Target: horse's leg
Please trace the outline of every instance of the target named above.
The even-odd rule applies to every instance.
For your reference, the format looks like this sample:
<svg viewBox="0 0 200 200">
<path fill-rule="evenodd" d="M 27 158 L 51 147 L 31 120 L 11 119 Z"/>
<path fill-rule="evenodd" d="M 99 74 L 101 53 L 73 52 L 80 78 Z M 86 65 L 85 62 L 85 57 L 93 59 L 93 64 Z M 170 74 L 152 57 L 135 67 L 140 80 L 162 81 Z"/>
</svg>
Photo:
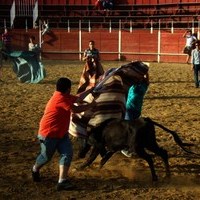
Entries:
<svg viewBox="0 0 200 200">
<path fill-rule="evenodd" d="M 135 150 L 139 157 L 144 158 L 142 159 L 146 160 L 149 165 L 151 171 L 152 177 L 152 181 L 157 181 L 158 179 L 157 175 L 156 174 L 153 161 L 151 156 L 145 152 L 144 148 L 140 147 L 136 147 Z"/>
<path fill-rule="evenodd" d="M 91 153 L 88 159 L 82 164 L 78 167 L 78 169 L 82 169 L 86 168 L 86 167 L 91 165 L 92 163 L 96 158 L 99 154 L 100 153 L 98 148 L 94 146 L 92 149 Z"/>
<path fill-rule="evenodd" d="M 168 160 L 168 154 L 166 150 L 158 146 L 156 142 L 153 146 L 146 148 L 149 150 L 153 152 L 157 155 L 161 157 L 164 162 L 166 171 L 166 177 L 170 177 L 170 168 Z"/>
</svg>

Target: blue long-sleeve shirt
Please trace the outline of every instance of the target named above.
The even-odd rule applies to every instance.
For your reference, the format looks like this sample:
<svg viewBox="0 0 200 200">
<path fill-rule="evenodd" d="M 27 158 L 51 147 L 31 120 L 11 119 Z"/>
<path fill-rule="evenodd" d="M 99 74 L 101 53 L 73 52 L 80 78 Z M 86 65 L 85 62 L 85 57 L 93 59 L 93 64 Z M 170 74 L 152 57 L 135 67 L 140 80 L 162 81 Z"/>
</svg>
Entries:
<svg viewBox="0 0 200 200">
<path fill-rule="evenodd" d="M 194 49 L 192 52 L 191 59 L 191 63 L 194 65 L 199 65 L 200 63 L 200 51 L 198 49 Z"/>
<path fill-rule="evenodd" d="M 130 120 L 136 119 L 136 118 L 140 117 L 142 109 L 143 101 L 145 94 L 148 88 L 148 84 L 144 82 L 143 83 L 135 84 L 131 86 L 128 92 L 128 95 L 126 103 L 126 114 L 125 119 Z"/>
</svg>

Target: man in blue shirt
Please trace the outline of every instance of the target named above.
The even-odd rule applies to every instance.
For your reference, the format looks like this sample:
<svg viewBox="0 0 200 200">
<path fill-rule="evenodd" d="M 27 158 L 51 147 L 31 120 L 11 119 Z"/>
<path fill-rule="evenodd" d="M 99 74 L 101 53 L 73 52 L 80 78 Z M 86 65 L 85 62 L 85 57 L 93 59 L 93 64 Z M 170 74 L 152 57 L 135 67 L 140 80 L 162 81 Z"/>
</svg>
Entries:
<svg viewBox="0 0 200 200">
<path fill-rule="evenodd" d="M 198 88 L 200 84 L 199 76 L 200 66 L 200 44 L 198 40 L 195 44 L 195 48 L 196 47 L 192 52 L 191 62 L 192 64 L 192 68 L 194 71 L 194 77 L 195 87 Z"/>
<path fill-rule="evenodd" d="M 149 77 L 147 73 L 143 81 L 139 83 L 137 83 L 131 86 L 128 92 L 128 94 L 126 104 L 126 109 L 125 118 L 126 120 L 130 120 L 132 121 L 139 118 L 141 115 L 142 108 L 143 102 L 143 100 L 149 85 Z M 130 153 L 125 149 L 120 152 L 127 157 L 132 157 L 132 153 Z"/>
</svg>

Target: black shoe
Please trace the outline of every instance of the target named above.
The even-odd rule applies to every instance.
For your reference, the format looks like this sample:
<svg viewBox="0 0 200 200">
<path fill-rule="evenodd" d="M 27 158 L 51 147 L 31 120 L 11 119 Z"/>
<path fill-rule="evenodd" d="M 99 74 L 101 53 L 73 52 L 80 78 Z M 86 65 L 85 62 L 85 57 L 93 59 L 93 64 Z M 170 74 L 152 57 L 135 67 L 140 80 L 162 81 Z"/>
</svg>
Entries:
<svg viewBox="0 0 200 200">
<path fill-rule="evenodd" d="M 76 187 L 72 184 L 71 183 L 69 180 L 66 180 L 62 182 L 57 184 L 57 191 L 66 190 L 71 190 L 75 188 Z"/>
<path fill-rule="evenodd" d="M 39 171 L 37 172 L 32 171 L 32 178 L 34 182 L 40 182 L 41 180 Z"/>
</svg>

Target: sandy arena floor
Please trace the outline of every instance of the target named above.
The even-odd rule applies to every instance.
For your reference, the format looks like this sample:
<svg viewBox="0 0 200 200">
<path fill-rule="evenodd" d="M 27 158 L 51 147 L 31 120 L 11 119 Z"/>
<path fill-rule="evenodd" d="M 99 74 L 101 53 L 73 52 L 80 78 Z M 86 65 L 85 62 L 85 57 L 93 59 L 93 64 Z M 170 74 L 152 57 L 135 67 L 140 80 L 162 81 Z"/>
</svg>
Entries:
<svg viewBox="0 0 200 200">
<path fill-rule="evenodd" d="M 47 200 L 60 200 L 65 199 L 72 200 L 85 200 L 87 199 L 98 200 L 114 199 L 119 200 L 154 200 L 158 199 L 175 200 L 196 200 L 200 199 L 200 158 L 184 153 L 175 143 L 172 137 L 167 133 L 158 128 L 157 131 L 157 137 L 159 144 L 169 152 L 169 159 L 172 175 L 170 181 L 164 178 L 165 173 L 163 164 L 160 158 L 154 157 L 156 169 L 160 180 L 154 185 L 151 181 L 151 177 L 149 169 L 145 161 L 137 157 L 132 159 L 124 157 L 120 152 L 115 154 L 107 164 L 100 170 L 98 168 L 99 158 L 94 162 L 92 166 L 82 171 L 78 171 L 74 168 L 84 161 L 77 159 L 77 142 L 73 139 L 74 149 L 74 157 L 70 172 L 70 176 L 73 183 L 77 185 L 77 190 L 56 192 L 56 186 L 58 175 L 58 155 L 56 154 L 51 162 L 42 169 L 41 174 L 43 179 L 41 183 L 33 183 L 30 171 L 39 150 L 39 145 L 36 139 L 39 121 L 42 115 L 47 102 L 54 90 L 56 81 L 59 77 L 64 76 L 71 78 L 73 82 L 72 94 L 75 93 L 83 65 L 83 62 L 49 61 L 43 61 L 47 72 L 47 76 L 40 84 L 23 84 L 18 81 L 12 69 L 11 63 L 5 63 L 3 70 L 2 82 L 0 82 L 0 92 L 1 96 L 0 101 L 0 199 L 5 200 L 17 199 L 24 200 L 28 199 Z M 147 116 L 169 128 L 178 132 L 180 137 L 187 142 L 191 142 L 196 145 L 190 149 L 200 153 L 200 132 L 199 128 L 200 110 L 200 88 L 196 89 L 193 82 L 193 75 L 189 65 L 185 64 L 164 64 L 150 63 L 150 85 L 144 101 L 143 116 Z M 118 67 L 123 63 L 117 62 L 102 62 L 104 68 L 114 67 Z"/>
</svg>

